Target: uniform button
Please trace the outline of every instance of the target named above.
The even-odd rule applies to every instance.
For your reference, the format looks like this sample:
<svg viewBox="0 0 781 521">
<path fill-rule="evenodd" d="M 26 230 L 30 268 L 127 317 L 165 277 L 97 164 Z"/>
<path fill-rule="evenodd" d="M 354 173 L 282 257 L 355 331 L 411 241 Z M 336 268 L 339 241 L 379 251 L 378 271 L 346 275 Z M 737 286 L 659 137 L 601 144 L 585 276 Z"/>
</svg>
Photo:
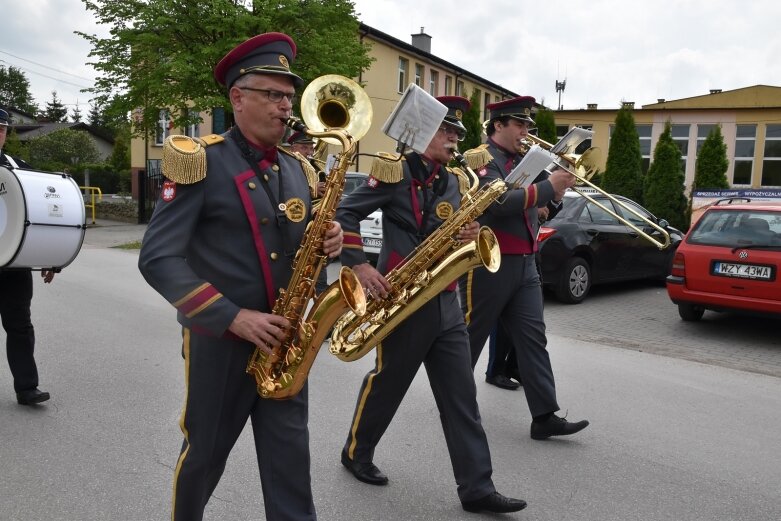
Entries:
<svg viewBox="0 0 781 521">
<path fill-rule="evenodd" d="M 269 220 L 270 219 L 263 217 L 260 221 L 261 224 L 264 225 L 268 224 Z"/>
<path fill-rule="evenodd" d="M 266 182 L 270 181 L 269 180 L 268 174 L 267 176 L 265 173 L 263 177 Z"/>
<path fill-rule="evenodd" d="M 275 164 L 272 166 L 272 170 L 276 171 L 275 172 L 279 171 L 279 166 Z"/>
<path fill-rule="evenodd" d="M 248 187 L 250 190 L 254 190 L 256 187 L 255 183 L 251 182 L 248 185 Z"/>
<path fill-rule="evenodd" d="M 278 256 L 279 255 L 275 252 L 272 252 L 270 255 L 271 260 L 277 260 Z"/>
</svg>

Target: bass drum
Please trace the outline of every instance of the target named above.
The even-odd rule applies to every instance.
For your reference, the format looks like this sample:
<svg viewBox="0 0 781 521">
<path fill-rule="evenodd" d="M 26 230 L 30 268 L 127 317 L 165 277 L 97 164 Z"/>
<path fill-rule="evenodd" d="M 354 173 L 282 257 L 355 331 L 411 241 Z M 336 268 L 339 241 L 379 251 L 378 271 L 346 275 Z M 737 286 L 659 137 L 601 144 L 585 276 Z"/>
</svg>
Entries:
<svg viewBox="0 0 781 521">
<path fill-rule="evenodd" d="M 78 186 L 69 175 L 0 167 L 0 268 L 60 269 L 71 263 L 79 252 L 83 242 L 86 227 L 84 202 Z"/>
</svg>

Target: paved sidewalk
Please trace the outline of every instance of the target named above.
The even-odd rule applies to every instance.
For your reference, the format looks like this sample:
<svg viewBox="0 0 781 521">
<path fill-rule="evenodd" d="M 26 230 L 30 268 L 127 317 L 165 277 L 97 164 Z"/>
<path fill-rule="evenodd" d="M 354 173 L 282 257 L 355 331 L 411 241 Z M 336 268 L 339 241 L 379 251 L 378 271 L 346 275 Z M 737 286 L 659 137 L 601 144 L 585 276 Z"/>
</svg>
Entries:
<svg viewBox="0 0 781 521">
<path fill-rule="evenodd" d="M 84 247 L 114 247 L 141 240 L 146 229 L 147 224 L 134 224 L 104 219 L 96 219 L 96 224 L 88 224 L 84 241 Z"/>
</svg>

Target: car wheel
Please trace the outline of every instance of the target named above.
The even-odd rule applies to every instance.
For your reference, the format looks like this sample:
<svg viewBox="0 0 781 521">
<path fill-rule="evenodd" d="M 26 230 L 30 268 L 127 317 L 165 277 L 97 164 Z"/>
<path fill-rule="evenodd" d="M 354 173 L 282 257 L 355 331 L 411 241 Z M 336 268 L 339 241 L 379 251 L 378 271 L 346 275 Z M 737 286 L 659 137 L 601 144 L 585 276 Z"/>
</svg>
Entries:
<svg viewBox="0 0 781 521">
<path fill-rule="evenodd" d="M 573 304 L 577 304 L 583 301 L 590 290 L 591 282 L 590 268 L 587 262 L 583 259 L 579 257 L 574 257 L 568 261 L 558 285 L 556 292 L 557 299 L 565 303 Z"/>
<path fill-rule="evenodd" d="M 687 321 L 699 321 L 703 317 L 705 309 L 701 306 L 694 305 L 692 304 L 682 303 L 678 304 L 678 308 L 679 314 L 682 320 Z"/>
</svg>

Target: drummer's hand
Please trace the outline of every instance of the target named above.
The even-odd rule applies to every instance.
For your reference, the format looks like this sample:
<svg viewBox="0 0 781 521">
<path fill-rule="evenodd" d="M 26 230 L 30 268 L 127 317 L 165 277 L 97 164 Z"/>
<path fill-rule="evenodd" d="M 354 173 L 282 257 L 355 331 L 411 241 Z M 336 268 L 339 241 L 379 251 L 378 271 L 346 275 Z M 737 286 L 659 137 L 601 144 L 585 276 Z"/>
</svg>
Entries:
<svg viewBox="0 0 781 521">
<path fill-rule="evenodd" d="M 42 270 L 41 272 L 41 276 L 44 280 L 45 283 L 49 283 L 53 280 L 55 273 L 53 270 Z"/>
<path fill-rule="evenodd" d="M 477 238 L 479 233 L 480 225 L 477 221 L 473 221 L 468 224 L 462 227 L 459 231 L 457 237 L 462 244 L 464 244 L 473 241 Z"/>
</svg>

